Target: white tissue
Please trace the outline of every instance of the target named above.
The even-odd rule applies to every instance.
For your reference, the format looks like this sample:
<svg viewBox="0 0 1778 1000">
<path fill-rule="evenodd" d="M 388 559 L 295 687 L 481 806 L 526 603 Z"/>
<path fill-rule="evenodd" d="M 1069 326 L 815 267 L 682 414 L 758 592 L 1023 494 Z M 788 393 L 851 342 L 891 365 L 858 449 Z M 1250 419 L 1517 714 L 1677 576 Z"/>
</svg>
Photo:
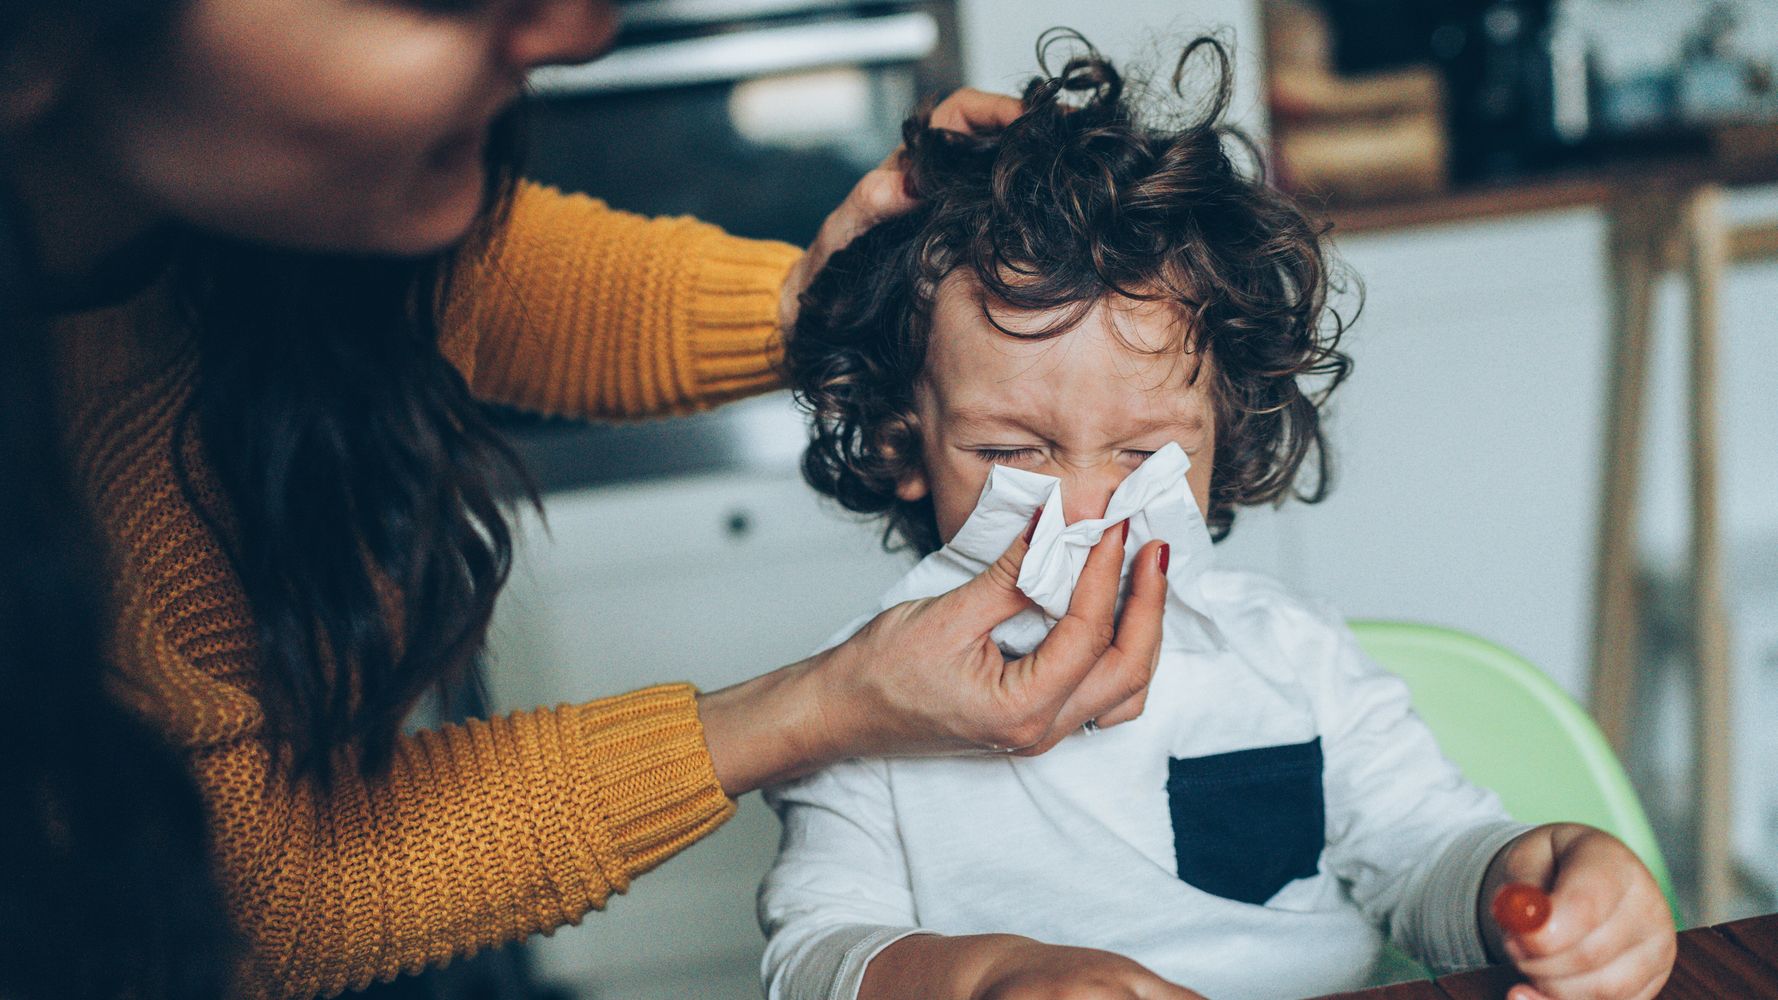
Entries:
<svg viewBox="0 0 1778 1000">
<path fill-rule="evenodd" d="M 1036 604 L 996 628 L 991 635 L 1007 656 L 1023 656 L 1038 645 L 1065 612 L 1089 552 L 1106 530 L 1128 519 L 1131 528 L 1125 545 L 1119 605 L 1127 593 L 1134 556 L 1149 540 L 1157 539 L 1170 543 L 1169 590 L 1163 629 L 1168 647 L 1221 647 L 1223 639 L 1207 616 L 1192 605 L 1200 603 L 1196 580 L 1213 561 L 1213 546 L 1201 514 L 1185 480 L 1191 461 L 1176 444 L 1170 443 L 1152 455 L 1123 481 L 1110 499 L 1104 517 L 1065 524 L 1062 488 L 1058 478 L 995 465 L 973 512 L 948 545 L 926 557 L 883 597 L 883 607 L 946 592 L 974 577 L 1000 557 L 1027 525 L 1040 504 L 1044 509 L 1021 569 L 1017 586 Z"/>
</svg>

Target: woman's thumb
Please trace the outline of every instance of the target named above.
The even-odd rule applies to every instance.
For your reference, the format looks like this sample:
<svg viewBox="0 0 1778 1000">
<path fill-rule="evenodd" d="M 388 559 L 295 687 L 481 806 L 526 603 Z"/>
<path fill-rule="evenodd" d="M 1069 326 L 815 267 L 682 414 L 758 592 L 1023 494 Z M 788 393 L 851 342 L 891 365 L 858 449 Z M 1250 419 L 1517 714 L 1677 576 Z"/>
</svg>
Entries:
<svg viewBox="0 0 1778 1000">
<path fill-rule="evenodd" d="M 962 602 L 963 613 L 986 633 L 1032 604 L 1018 586 L 1019 574 L 1038 520 L 1044 510 L 1040 507 L 1019 537 L 1015 538 L 998 559 L 975 577 L 951 593 Z"/>
</svg>

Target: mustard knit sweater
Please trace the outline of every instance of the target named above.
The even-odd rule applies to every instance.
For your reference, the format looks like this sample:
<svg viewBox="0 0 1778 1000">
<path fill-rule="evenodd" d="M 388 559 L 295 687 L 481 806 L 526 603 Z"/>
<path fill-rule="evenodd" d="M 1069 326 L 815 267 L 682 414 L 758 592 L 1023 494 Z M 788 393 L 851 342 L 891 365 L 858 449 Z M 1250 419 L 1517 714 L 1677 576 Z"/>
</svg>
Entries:
<svg viewBox="0 0 1778 1000">
<path fill-rule="evenodd" d="M 715 778 L 689 686 L 671 685 L 581 705 L 539 710 L 404 737 L 387 775 L 370 781 L 341 773 L 329 790 L 290 777 L 263 736 L 253 628 L 245 596 L 217 542 L 182 496 L 171 465 L 174 419 L 190 395 L 195 370 L 187 340 L 178 336 L 164 288 L 121 305 L 62 318 L 56 329 L 63 369 L 62 421 L 76 479 L 111 549 L 116 603 L 112 649 L 123 697 L 183 749 L 212 816 L 220 883 L 250 950 L 242 992 L 263 998 L 329 995 L 577 920 L 644 872 L 721 824 L 734 810 Z M 445 320 L 444 348 L 479 397 L 543 412 L 586 417 L 630 417 L 694 410 L 772 387 L 780 286 L 799 251 L 786 245 L 742 240 L 690 219 L 650 220 L 614 211 L 590 199 L 525 185 L 493 249 L 462 276 Z M 201 464 L 200 448 L 188 444 L 188 460 Z"/>
</svg>

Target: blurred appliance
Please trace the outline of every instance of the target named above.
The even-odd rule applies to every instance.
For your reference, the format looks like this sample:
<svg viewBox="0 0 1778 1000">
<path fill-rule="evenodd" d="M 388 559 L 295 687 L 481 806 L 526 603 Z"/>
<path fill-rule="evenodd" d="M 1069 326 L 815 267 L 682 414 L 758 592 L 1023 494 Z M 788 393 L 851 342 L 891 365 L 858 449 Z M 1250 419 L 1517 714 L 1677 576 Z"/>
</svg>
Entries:
<svg viewBox="0 0 1778 1000">
<path fill-rule="evenodd" d="M 1327 0 L 1324 5 L 1335 29 L 1337 67 L 1345 73 L 1375 71 L 1433 59 L 1443 70 L 1450 146 L 1450 176 L 1457 181 L 1511 177 L 1553 165 L 1563 158 L 1572 124 L 1574 97 L 1557 94 L 1558 82 L 1575 83 L 1567 36 L 1558 31 L 1551 0 Z"/>
<path fill-rule="evenodd" d="M 692 214 L 741 235 L 806 243 L 858 178 L 898 144 L 900 123 L 920 97 L 952 90 L 959 82 L 954 0 L 863 2 L 859 0 L 653 0 L 622 5 L 622 26 L 614 50 L 589 64 L 536 71 L 529 174 L 539 180 L 596 195 L 617 207 L 649 214 Z"/>
<path fill-rule="evenodd" d="M 1445 186 L 1448 155 L 1442 75 L 1429 62 L 1345 75 L 1334 71 L 1331 32 L 1325 12 L 1305 0 L 1269 0 L 1265 7 L 1266 66 L 1276 177 L 1286 188 L 1355 201 L 1378 201 L 1435 193 Z"/>
<path fill-rule="evenodd" d="M 858 179 L 900 143 L 900 123 L 920 100 L 960 85 L 955 0 L 644 0 L 623 4 L 621 30 L 613 50 L 587 65 L 549 68 L 533 73 L 527 174 L 536 180 L 599 197 L 615 207 L 650 215 L 692 215 L 740 235 L 806 244 Z M 680 476 L 792 467 L 805 439 L 802 423 L 786 399 L 776 397 L 682 420 L 625 425 L 579 425 L 509 413 L 501 420 L 544 491 Z"/>
</svg>

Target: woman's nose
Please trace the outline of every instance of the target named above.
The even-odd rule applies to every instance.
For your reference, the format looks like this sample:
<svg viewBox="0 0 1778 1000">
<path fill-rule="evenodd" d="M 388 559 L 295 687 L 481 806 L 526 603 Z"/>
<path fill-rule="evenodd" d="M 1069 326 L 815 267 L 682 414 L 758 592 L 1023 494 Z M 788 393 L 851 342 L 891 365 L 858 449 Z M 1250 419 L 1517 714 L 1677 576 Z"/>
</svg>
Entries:
<svg viewBox="0 0 1778 1000">
<path fill-rule="evenodd" d="M 585 63 L 606 50 L 617 35 L 620 18 L 616 5 L 605 0 L 520 0 L 514 10 L 505 40 L 505 57 L 514 70 L 522 72 L 548 65 Z"/>
<path fill-rule="evenodd" d="M 1101 518 L 1105 515 L 1111 496 L 1130 470 L 1116 465 L 1105 467 L 1072 471 L 1062 475 L 1062 488 L 1065 522 L 1071 524 L 1080 520 Z"/>
</svg>

